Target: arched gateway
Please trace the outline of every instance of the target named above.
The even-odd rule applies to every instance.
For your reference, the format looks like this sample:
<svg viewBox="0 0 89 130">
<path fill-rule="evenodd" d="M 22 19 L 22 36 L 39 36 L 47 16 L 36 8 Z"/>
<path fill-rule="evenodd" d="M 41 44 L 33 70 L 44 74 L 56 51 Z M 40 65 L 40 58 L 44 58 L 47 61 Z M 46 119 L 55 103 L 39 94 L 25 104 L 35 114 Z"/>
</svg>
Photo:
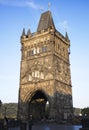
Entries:
<svg viewBox="0 0 89 130">
<path fill-rule="evenodd" d="M 35 119 L 42 119 L 47 116 L 46 113 L 46 107 L 48 100 L 47 96 L 46 98 L 46 93 L 45 95 L 42 91 L 36 90 L 38 91 L 35 91 L 29 103 L 29 115 L 31 116 L 32 114 L 32 118 Z"/>
<path fill-rule="evenodd" d="M 69 55 L 70 45 L 70 41 L 66 31 L 66 35 L 64 36 L 59 32 L 56 30 L 52 17 L 50 10 L 41 15 L 37 30 L 34 34 L 30 32 L 30 28 L 27 33 L 26 35 L 25 33 L 25 29 L 23 29 L 23 32 L 21 38 L 21 46 L 22 46 L 21 50 L 22 54 L 20 72 L 20 85 L 19 92 L 18 113 L 18 119 L 25 120 L 29 120 L 30 116 L 34 119 L 52 118 L 60 121 L 64 120 L 68 120 L 72 115 L 73 114 L 72 93 L 71 79 L 70 70 Z"/>
</svg>

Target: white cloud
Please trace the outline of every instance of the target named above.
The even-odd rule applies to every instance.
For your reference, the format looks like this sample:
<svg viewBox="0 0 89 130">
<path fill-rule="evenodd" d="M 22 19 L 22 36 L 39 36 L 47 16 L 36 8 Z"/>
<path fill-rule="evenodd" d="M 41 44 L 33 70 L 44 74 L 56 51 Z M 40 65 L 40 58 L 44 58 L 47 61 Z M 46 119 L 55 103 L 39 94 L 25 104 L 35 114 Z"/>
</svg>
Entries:
<svg viewBox="0 0 89 130">
<path fill-rule="evenodd" d="M 31 0 L 30 2 L 26 2 L 26 5 L 34 9 L 38 9 L 40 7 L 33 2 Z"/>
<path fill-rule="evenodd" d="M 35 3 L 33 2 L 35 1 L 29 0 L 0 0 L 0 4 L 3 5 L 11 6 L 22 7 L 29 7 L 33 9 L 38 9 L 43 8 Z"/>
</svg>

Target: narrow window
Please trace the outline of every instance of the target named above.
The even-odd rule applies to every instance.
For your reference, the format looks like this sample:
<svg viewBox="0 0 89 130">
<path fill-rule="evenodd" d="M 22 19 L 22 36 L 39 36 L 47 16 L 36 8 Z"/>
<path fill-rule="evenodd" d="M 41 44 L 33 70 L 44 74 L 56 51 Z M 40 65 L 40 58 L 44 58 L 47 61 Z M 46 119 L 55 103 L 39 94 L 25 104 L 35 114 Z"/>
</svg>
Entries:
<svg viewBox="0 0 89 130">
<path fill-rule="evenodd" d="M 39 71 L 37 69 L 35 72 L 35 77 L 38 78 L 39 78 Z"/>
<path fill-rule="evenodd" d="M 35 77 L 35 74 L 33 70 L 32 75 L 32 77 Z"/>
<path fill-rule="evenodd" d="M 42 71 L 40 74 L 40 78 L 43 79 L 44 79 L 44 75 Z"/>
<path fill-rule="evenodd" d="M 28 81 L 32 81 L 32 76 L 30 75 L 29 74 Z"/>
<path fill-rule="evenodd" d="M 47 50 L 47 46 L 43 46 L 42 48 L 42 52 L 46 52 Z"/>
<path fill-rule="evenodd" d="M 34 50 L 31 50 L 30 54 L 33 55 L 34 55 Z"/>
<path fill-rule="evenodd" d="M 37 53 L 40 53 L 39 47 L 37 47 Z"/>
<path fill-rule="evenodd" d="M 35 47 L 33 53 L 36 54 L 36 49 Z"/>
</svg>

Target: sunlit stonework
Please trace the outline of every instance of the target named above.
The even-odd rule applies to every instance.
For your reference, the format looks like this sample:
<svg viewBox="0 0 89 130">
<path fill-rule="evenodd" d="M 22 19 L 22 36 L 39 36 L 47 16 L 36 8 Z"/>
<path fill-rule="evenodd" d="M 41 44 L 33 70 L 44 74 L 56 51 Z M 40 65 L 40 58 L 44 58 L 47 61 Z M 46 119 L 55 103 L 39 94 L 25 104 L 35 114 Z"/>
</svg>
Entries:
<svg viewBox="0 0 89 130">
<path fill-rule="evenodd" d="M 70 50 L 70 41 L 66 32 L 65 36 L 64 36 L 59 32 L 56 30 L 52 17 L 50 10 L 41 15 L 41 16 L 36 33 L 31 33 L 29 28 L 27 34 L 25 34 L 25 30 L 24 28 L 22 33 L 21 40 L 21 55 L 22 53 L 20 72 L 20 85 L 19 92 L 18 113 L 18 118 L 22 120 L 29 120 L 31 114 L 33 119 L 37 120 L 39 119 L 48 118 L 61 121 L 63 120 L 67 120 L 71 117 L 72 117 L 73 110 L 72 99 L 72 94 L 70 68 L 69 56 Z M 46 105 L 48 105 L 48 111 L 46 111 Z"/>
</svg>

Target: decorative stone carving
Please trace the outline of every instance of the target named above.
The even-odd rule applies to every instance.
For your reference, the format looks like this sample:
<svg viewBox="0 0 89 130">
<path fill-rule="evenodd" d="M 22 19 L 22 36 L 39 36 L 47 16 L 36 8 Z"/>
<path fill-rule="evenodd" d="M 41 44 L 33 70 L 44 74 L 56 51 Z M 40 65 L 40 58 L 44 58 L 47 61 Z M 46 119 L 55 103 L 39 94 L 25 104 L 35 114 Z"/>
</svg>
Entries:
<svg viewBox="0 0 89 130">
<path fill-rule="evenodd" d="M 71 81 L 70 66 L 69 59 L 69 55 L 68 50 L 70 45 L 70 41 L 59 32 L 55 29 L 52 17 L 51 16 L 51 12 L 49 11 L 42 14 L 41 19 L 39 23 L 38 30 L 36 33 L 28 35 L 23 38 L 21 36 L 22 54 L 21 64 L 20 73 L 20 81 L 18 109 L 18 118 L 22 120 L 28 120 L 32 114 L 34 119 L 40 119 L 45 118 L 45 112 L 46 114 L 45 107 L 47 102 L 49 102 L 49 108 L 47 117 L 57 119 L 57 121 L 68 120 L 69 116 L 73 114 L 72 94 Z M 41 22 L 42 18 L 45 18 L 43 17 L 47 18 L 47 26 L 41 25 L 45 22 Z M 44 30 L 39 30 L 42 29 Z"/>
</svg>

